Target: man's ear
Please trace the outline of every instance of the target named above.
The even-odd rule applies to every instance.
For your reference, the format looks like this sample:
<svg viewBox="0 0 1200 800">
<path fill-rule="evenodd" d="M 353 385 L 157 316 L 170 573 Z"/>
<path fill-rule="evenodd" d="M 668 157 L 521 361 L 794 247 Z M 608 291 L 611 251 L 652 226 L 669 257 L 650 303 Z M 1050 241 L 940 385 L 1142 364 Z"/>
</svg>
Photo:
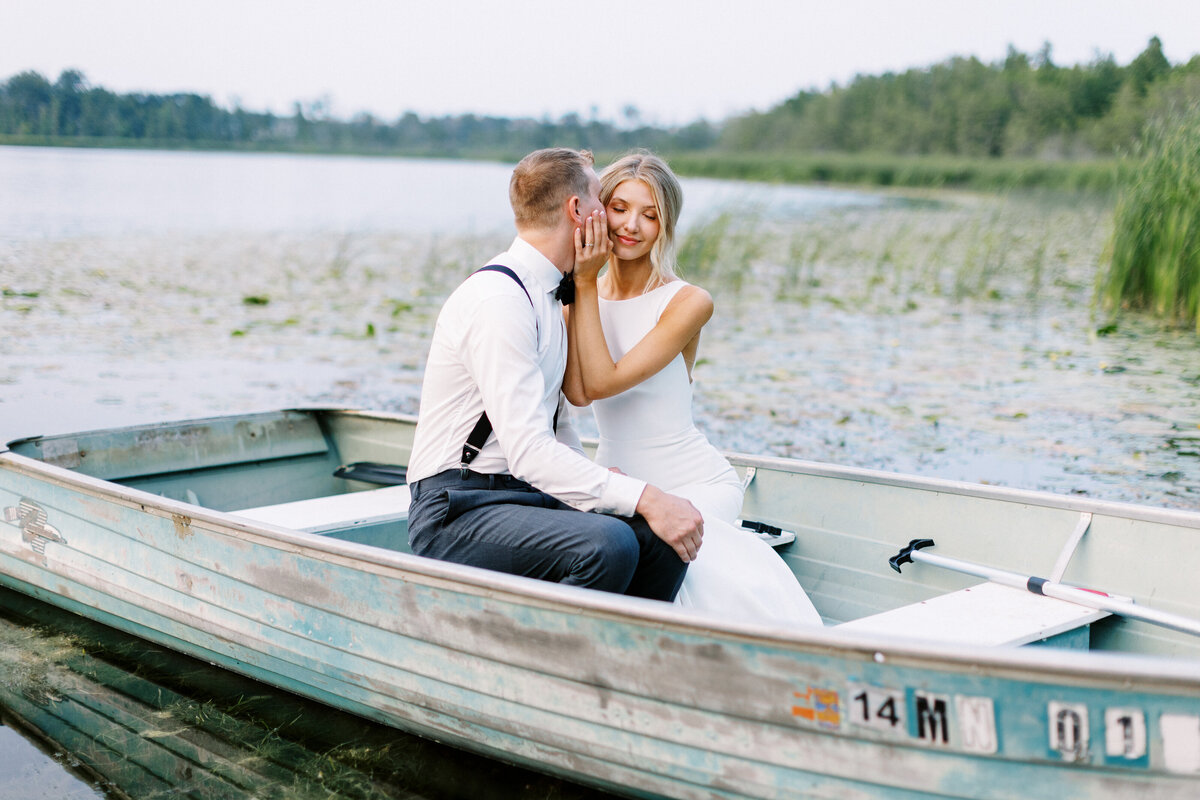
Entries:
<svg viewBox="0 0 1200 800">
<path fill-rule="evenodd" d="M 569 217 L 573 224 L 582 224 L 583 220 L 581 212 L 582 199 L 577 195 L 572 195 L 567 201 L 566 209 Z"/>
</svg>

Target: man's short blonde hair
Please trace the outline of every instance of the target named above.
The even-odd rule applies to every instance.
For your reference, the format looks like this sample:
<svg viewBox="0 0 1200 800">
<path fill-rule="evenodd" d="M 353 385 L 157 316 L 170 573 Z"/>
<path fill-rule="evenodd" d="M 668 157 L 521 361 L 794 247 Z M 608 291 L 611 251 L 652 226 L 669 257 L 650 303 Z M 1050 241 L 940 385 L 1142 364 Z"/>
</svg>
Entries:
<svg viewBox="0 0 1200 800">
<path fill-rule="evenodd" d="M 564 202 L 573 195 L 584 197 L 588 194 L 594 158 L 588 150 L 578 151 L 566 148 L 548 148 L 531 153 L 519 162 L 513 172 L 509 187 L 510 200 L 517 228 L 552 229 L 558 222 L 558 214 Z"/>
</svg>

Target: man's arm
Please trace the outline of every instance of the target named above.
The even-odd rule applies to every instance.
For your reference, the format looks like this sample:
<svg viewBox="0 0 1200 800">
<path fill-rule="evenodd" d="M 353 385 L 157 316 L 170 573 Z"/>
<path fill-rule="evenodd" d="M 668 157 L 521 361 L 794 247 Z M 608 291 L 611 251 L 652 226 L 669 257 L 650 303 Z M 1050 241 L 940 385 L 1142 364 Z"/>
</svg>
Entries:
<svg viewBox="0 0 1200 800">
<path fill-rule="evenodd" d="M 565 445 L 580 455 L 586 457 L 580 438 L 573 424 L 571 406 L 564 396 L 560 396 L 557 414 L 558 423 L 554 433 L 558 442 Z"/>
<path fill-rule="evenodd" d="M 581 510 L 598 510 L 629 516 L 634 514 L 645 483 L 627 476 L 613 474 L 556 439 L 543 401 L 546 386 L 537 355 L 537 332 L 534 312 L 523 293 L 502 291 L 471 307 L 459 353 L 463 363 L 478 388 L 511 474 Z"/>
</svg>

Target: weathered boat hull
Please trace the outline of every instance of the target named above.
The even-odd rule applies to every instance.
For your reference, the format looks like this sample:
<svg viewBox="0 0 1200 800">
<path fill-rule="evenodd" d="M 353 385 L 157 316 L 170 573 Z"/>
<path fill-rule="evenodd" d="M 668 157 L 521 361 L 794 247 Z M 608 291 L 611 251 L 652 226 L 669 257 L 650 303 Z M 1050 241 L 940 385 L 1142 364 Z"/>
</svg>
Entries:
<svg viewBox="0 0 1200 800">
<path fill-rule="evenodd" d="M 281 529 L 85 474 L 110 468 L 77 463 L 72 470 L 30 456 L 36 446 L 61 463 L 86 462 L 91 447 L 128 436 L 128 453 L 137 453 L 137 436 L 113 432 L 105 437 L 24 444 L 0 455 L 0 508 L 14 510 L 0 527 L 0 582 L 71 611 L 291 691 L 405 730 L 632 796 L 705 797 L 1130 797 L 1193 797 L 1200 793 L 1200 665 L 1187 638 L 1118 622 L 1100 636 L 1181 654 L 1140 657 L 1036 648 L 967 648 L 825 630 L 784 630 L 700 620 L 663 605 L 420 559 L 406 552 Z M 1009 501 L 955 485 L 761 460 L 747 506 L 761 513 L 774 503 L 773 520 L 792 523 L 812 552 L 788 559 L 798 574 L 855 570 L 880 606 L 860 595 L 835 603 L 831 583 L 813 580 L 820 609 L 836 622 L 854 604 L 865 614 L 960 585 L 951 577 L 934 575 L 929 583 L 886 577 L 886 564 L 841 562 L 833 556 L 890 548 L 919 526 L 937 528 L 953 546 L 956 515 L 927 518 L 905 510 L 915 491 L 974 508 Z M 187 476 L 188 486 L 207 487 L 216 463 L 253 465 L 270 485 L 263 440 L 277 461 L 311 458 L 286 441 L 285 428 L 317 421 L 336 461 L 383 455 L 403 464 L 412 421 L 380 415 L 293 413 L 240 420 L 240 453 L 201 433 L 202 423 L 140 430 L 143 449 L 172 440 L 176 449 L 146 475 Z M 1041 496 L 1019 495 L 1016 519 L 1073 519 L 1078 509 Z M 1189 515 L 1152 514 L 1138 524 L 1192 536 L 1197 523 Z M 853 502 L 857 494 L 882 492 L 897 503 L 890 514 Z M 187 471 L 171 465 L 182 442 L 206 459 Z M 1116 528 L 1130 521 L 1106 507 Z M 1179 593 L 1177 610 L 1197 598 Z M 124 458 L 110 446 L 107 465 Z"/>
</svg>

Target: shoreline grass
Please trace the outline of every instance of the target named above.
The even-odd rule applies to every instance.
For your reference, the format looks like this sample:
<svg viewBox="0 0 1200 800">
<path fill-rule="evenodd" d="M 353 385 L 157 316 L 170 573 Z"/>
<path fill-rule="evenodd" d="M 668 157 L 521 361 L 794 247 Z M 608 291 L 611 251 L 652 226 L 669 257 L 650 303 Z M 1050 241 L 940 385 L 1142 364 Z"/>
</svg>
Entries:
<svg viewBox="0 0 1200 800">
<path fill-rule="evenodd" d="M 298 143 L 287 145 L 276 143 L 237 143 L 166 139 L 136 139 L 113 137 L 76 137 L 17 135 L 0 135 L 0 146 L 21 147 L 47 147 L 83 149 L 138 150 L 191 152 L 222 152 L 235 153 L 385 158 L 406 158 L 505 162 L 517 163 L 524 154 L 499 151 L 449 151 L 435 148 L 329 147 L 314 143 Z"/>
<path fill-rule="evenodd" d="M 672 167 L 681 175 L 781 183 L 825 183 L 890 187 L 966 189 L 993 192 L 1020 189 L 1045 189 L 1102 194 L 1113 190 L 1126 166 L 1113 158 L 1084 161 L 1043 161 L 1020 159 L 977 159 L 934 156 L 903 156 L 886 154 L 798 153 L 741 153 L 708 151 L 696 153 L 679 153 L 668 156 Z"/>
<path fill-rule="evenodd" d="M 962 189 L 991 192 L 1019 189 L 1040 189 L 1098 194 L 1109 193 L 1121 184 L 1131 168 L 1128 163 L 1114 159 L 1078 161 L 1047 161 L 1005 158 L 994 159 L 870 154 L 778 152 L 738 152 L 708 150 L 662 154 L 681 176 L 796 184 L 834 184 L 905 188 Z M 58 137 L 0 135 L 0 146 L 22 146 L 210 152 L 341 156 L 359 157 L 451 159 L 516 163 L 525 153 L 424 148 L 389 148 L 329 147 L 314 143 L 232 145 L 222 142 L 81 137 Z M 597 163 L 608 163 L 621 153 L 597 152 Z"/>
</svg>

